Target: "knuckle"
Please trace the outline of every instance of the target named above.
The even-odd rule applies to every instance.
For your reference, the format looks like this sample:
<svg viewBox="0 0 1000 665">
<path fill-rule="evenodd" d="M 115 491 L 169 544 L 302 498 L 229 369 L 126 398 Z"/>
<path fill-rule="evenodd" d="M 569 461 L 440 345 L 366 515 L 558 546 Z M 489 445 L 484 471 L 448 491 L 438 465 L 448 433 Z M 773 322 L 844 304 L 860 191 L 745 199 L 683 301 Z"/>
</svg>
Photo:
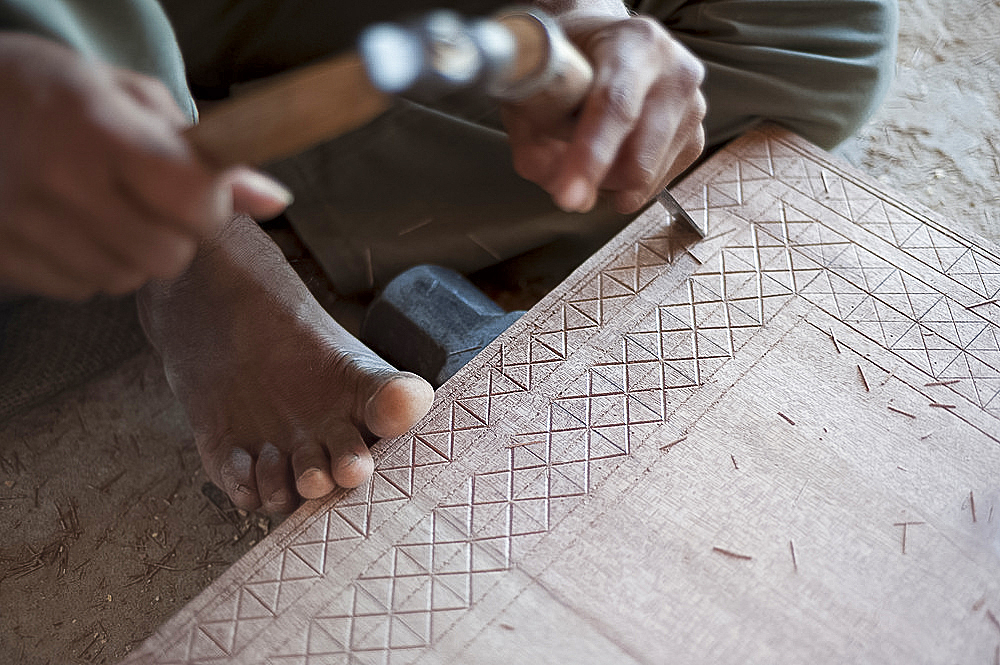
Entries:
<svg viewBox="0 0 1000 665">
<path fill-rule="evenodd" d="M 678 41 L 668 36 L 667 51 L 665 55 L 674 73 L 673 77 L 679 86 L 688 93 L 701 87 L 706 75 L 706 69 L 704 63 Z"/>
<path fill-rule="evenodd" d="M 629 27 L 646 43 L 655 43 L 664 39 L 668 34 L 660 22 L 652 17 L 647 15 L 639 15 L 631 18 L 628 23 Z"/>
<path fill-rule="evenodd" d="M 162 100 L 172 100 L 171 94 L 168 88 L 163 82 L 158 79 L 140 74 L 136 79 L 138 87 L 151 97 Z"/>
<path fill-rule="evenodd" d="M 623 124 L 632 125 L 638 121 L 641 111 L 640 100 L 636 100 L 637 96 L 625 81 L 616 81 L 615 83 L 600 90 L 598 99 L 603 110 L 606 115 Z"/>
<path fill-rule="evenodd" d="M 695 96 L 695 105 L 694 114 L 698 121 L 699 125 L 705 118 L 707 114 L 707 102 L 703 94 L 700 93 Z"/>
<path fill-rule="evenodd" d="M 192 241 L 178 243 L 170 260 L 167 264 L 166 272 L 168 277 L 176 277 L 185 271 L 194 258 L 197 250 L 197 243 Z"/>
<path fill-rule="evenodd" d="M 695 154 L 695 158 L 703 152 L 706 146 L 706 134 L 703 124 L 698 123 L 695 139 L 692 145 L 692 149 Z"/>
<path fill-rule="evenodd" d="M 689 54 L 684 58 L 682 67 L 686 75 L 687 80 L 689 80 L 694 88 L 699 88 L 704 81 L 706 73 L 706 69 L 704 63 L 697 58 Z"/>
<path fill-rule="evenodd" d="M 705 68 L 702 62 L 692 56 L 688 55 L 679 59 L 676 66 L 676 82 L 683 92 L 690 95 L 699 90 L 705 78 Z"/>
<path fill-rule="evenodd" d="M 176 108 L 176 103 L 167 85 L 157 78 L 134 72 L 120 72 L 124 85 L 124 89 L 140 102 L 152 108 L 172 113 L 181 110 Z"/>
</svg>

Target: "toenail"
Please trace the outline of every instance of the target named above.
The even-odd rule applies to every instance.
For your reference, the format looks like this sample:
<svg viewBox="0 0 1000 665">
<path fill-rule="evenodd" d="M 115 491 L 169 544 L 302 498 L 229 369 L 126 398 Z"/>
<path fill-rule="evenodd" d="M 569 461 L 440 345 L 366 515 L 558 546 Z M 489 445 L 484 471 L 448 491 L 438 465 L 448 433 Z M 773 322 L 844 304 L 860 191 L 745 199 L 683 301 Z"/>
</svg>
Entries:
<svg viewBox="0 0 1000 665">
<path fill-rule="evenodd" d="M 284 505 L 290 502 L 291 496 L 287 490 L 277 490 L 268 497 L 268 504 L 273 505 Z"/>
<path fill-rule="evenodd" d="M 247 485 L 237 483 L 234 488 L 234 492 L 235 491 L 242 494 L 248 495 L 252 494 L 251 488 Z"/>
<path fill-rule="evenodd" d="M 400 373 L 377 389 L 366 403 L 364 418 L 369 430 L 378 437 L 397 436 L 403 433 L 425 415 L 430 408 L 434 397 L 434 392 L 430 384 L 416 375 Z"/>
<path fill-rule="evenodd" d="M 337 469 L 343 469 L 353 465 L 357 463 L 361 456 L 356 453 L 351 453 L 353 454 L 344 455 L 340 460 L 337 465 Z"/>
</svg>

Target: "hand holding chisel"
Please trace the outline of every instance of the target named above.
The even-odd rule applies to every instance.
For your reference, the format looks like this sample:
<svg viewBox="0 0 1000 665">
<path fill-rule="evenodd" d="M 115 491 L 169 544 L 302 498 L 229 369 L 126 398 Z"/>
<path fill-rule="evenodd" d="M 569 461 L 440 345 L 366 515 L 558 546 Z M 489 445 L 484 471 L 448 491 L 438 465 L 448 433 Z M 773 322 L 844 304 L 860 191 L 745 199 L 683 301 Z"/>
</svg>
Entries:
<svg viewBox="0 0 1000 665">
<path fill-rule="evenodd" d="M 412 24 L 377 24 L 361 35 L 358 51 L 315 64 L 279 78 L 217 107 L 189 132 L 190 140 L 208 160 L 222 166 L 237 163 L 259 164 L 290 155 L 362 125 L 389 107 L 394 94 L 426 99 L 460 89 L 480 90 L 504 105 L 504 120 L 510 135 L 515 167 L 521 175 L 548 190 L 558 205 L 567 211 L 586 211 L 596 204 L 599 189 L 610 191 L 619 212 L 633 212 L 658 193 L 700 153 L 703 141 L 700 126 L 705 106 L 698 90 L 701 66 L 652 19 L 625 18 L 619 21 L 582 16 L 568 23 L 599 65 L 596 73 L 587 57 L 573 45 L 553 18 L 535 9 L 514 9 L 487 20 L 465 21 L 450 13 L 440 11 Z M 649 63 L 641 57 L 652 49 L 659 55 Z"/>
<path fill-rule="evenodd" d="M 341 55 L 277 77 L 211 109 L 187 135 L 207 160 L 222 167 L 240 163 L 257 165 L 295 153 L 360 126 L 388 108 L 397 94 L 429 102 L 458 90 L 477 90 L 501 102 L 521 103 L 551 124 L 568 115 L 581 103 L 592 83 L 592 70 L 583 56 L 571 45 L 554 22 L 541 12 L 511 11 L 494 19 L 466 21 L 449 11 L 440 11 L 408 24 L 383 23 L 374 25 L 360 35 L 357 52 Z"/>
</svg>

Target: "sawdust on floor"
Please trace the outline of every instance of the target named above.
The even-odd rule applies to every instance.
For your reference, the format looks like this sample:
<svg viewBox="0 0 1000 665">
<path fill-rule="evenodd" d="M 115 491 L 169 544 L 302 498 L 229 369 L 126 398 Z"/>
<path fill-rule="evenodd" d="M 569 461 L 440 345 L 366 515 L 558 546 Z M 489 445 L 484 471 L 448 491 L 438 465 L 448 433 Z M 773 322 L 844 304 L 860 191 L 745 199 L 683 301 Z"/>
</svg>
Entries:
<svg viewBox="0 0 1000 665">
<path fill-rule="evenodd" d="M 103 663 L 118 661 L 269 532 L 275 521 L 236 510 L 206 480 L 181 410 L 171 396 L 153 353 L 146 351 L 102 377 L 0 427 L 0 605 L 0 663 Z M 1000 39 L 1000 0 L 901 0 L 902 22 L 896 81 L 884 106 L 858 136 L 838 151 L 844 158 L 963 231 L 1000 242 Z"/>
</svg>

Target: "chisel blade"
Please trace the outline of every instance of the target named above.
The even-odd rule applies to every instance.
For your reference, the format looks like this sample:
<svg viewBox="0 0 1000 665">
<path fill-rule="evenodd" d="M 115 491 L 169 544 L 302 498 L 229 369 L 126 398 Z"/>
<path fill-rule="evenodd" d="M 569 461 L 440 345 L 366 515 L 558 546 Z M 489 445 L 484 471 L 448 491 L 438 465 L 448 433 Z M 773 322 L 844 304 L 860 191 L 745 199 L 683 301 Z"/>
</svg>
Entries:
<svg viewBox="0 0 1000 665">
<path fill-rule="evenodd" d="M 701 225 L 695 222 L 693 218 L 686 212 L 669 191 L 665 188 L 657 195 L 656 200 L 664 206 L 675 220 L 679 220 L 683 222 L 694 231 L 702 238 L 705 238 L 707 230 Z"/>
</svg>

